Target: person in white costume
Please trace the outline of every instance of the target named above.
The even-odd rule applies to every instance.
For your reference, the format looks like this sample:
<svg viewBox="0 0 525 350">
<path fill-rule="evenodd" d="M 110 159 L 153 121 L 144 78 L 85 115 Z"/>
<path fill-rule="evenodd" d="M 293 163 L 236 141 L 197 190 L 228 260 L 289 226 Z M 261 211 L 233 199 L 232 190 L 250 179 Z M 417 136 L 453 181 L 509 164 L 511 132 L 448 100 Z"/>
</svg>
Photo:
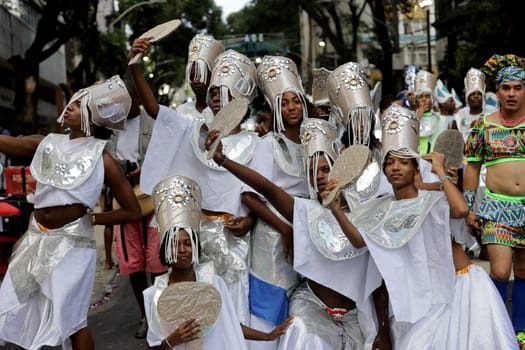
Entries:
<svg viewBox="0 0 525 350">
<path fill-rule="evenodd" d="M 300 125 L 308 116 L 307 105 L 301 79 L 295 63 L 289 58 L 280 56 L 265 56 L 257 69 L 258 84 L 263 92 L 267 104 L 273 112 L 273 133 L 268 133 L 258 141 L 250 167 L 265 176 L 289 194 L 301 197 L 308 197 L 308 191 L 304 172 L 303 157 L 300 140 Z M 242 202 L 257 216 L 256 224 L 251 234 L 250 289 L 250 324 L 258 329 L 270 330 L 285 319 L 288 315 L 288 297 L 300 280 L 291 263 L 292 243 L 292 227 L 266 200 L 248 187 L 243 190 Z M 275 349 L 276 343 L 250 343 L 250 349 Z"/>
<path fill-rule="evenodd" d="M 518 349 L 511 321 L 506 308 L 489 276 L 482 267 L 472 263 L 469 257 L 461 245 L 473 238 L 468 231 L 463 228 L 464 219 L 456 219 L 450 218 L 453 260 L 456 272 L 453 300 L 450 307 L 450 318 L 448 330 L 446 349 L 463 349 L 467 350 L 486 349 Z M 443 155 L 432 153 L 430 159 L 432 163 L 425 165 L 425 172 L 422 176 L 424 182 L 431 183 L 436 183 L 443 187 L 443 181 L 432 171 L 434 164 L 444 164 L 445 159 Z M 457 174 L 450 179 L 457 187 Z M 420 166 L 425 163 L 430 163 L 422 159 Z"/>
<path fill-rule="evenodd" d="M 368 85 L 366 81 L 366 72 L 364 67 L 357 63 L 349 62 L 337 67 L 327 80 L 328 91 L 333 113 L 337 120 L 341 120 L 342 128 L 338 133 L 342 135 L 342 146 L 346 147 L 356 144 L 366 145 L 370 150 L 372 155 L 369 163 L 361 175 L 355 182 L 343 189 L 343 194 L 350 209 L 372 199 L 392 193 L 391 187 L 381 170 L 381 143 L 375 136 L 375 123 L 376 117 Z M 348 81 L 356 82 L 348 85 Z"/>
<path fill-rule="evenodd" d="M 242 349 L 248 349 L 244 338 L 267 341 L 275 339 L 285 333 L 291 318 L 268 333 L 263 333 L 240 324 L 230 295 L 223 279 L 214 273 L 213 265 L 209 263 L 199 264 L 199 236 L 201 212 L 201 190 L 196 182 L 186 177 L 177 175 L 166 178 L 154 187 L 153 194 L 161 244 L 160 258 L 166 266 L 170 266 L 169 272 L 156 278 L 154 285 L 143 291 L 149 328 L 147 338 L 150 349 L 185 349 L 184 343 L 202 337 L 202 350 Z M 195 306 L 186 314 L 182 324 L 171 332 L 166 330 L 159 312 L 159 299 L 162 293 L 168 286 L 181 282 L 199 282 L 213 285 L 219 293 L 222 301 L 216 322 L 212 325 L 202 325 L 200 320 L 210 306 L 207 300 L 196 301 Z M 192 291 L 190 287 L 187 291 L 191 296 Z M 178 305 L 172 305 L 175 309 Z M 207 330 L 201 327 L 207 326 Z"/>
<path fill-rule="evenodd" d="M 472 123 L 482 115 L 487 115 L 497 110 L 485 103 L 486 87 L 485 79 L 486 80 L 485 74 L 481 71 L 475 68 L 470 68 L 464 79 L 466 106 L 458 111 L 455 116 L 457 129 L 463 134 L 465 143 L 472 129 Z"/>
<path fill-rule="evenodd" d="M 186 81 L 190 86 L 195 95 L 195 101 L 190 101 L 177 106 L 176 111 L 183 116 L 192 119 L 197 119 L 203 121 L 210 122 L 213 117 L 213 113 L 207 103 L 208 89 L 212 70 L 213 70 L 215 58 L 225 50 L 222 44 L 209 35 L 198 34 L 189 42 L 188 53 L 188 61 L 186 67 Z"/>
<path fill-rule="evenodd" d="M 57 121 L 71 130 L 69 135 L 50 134 L 43 139 L 0 136 L 0 152 L 15 156 L 34 156 L 31 165 L 31 172 L 37 183 L 34 200 L 35 210 L 27 231 L 17 244 L 0 290 L 0 340 L 18 345 L 26 349 L 39 349 L 46 345 L 77 349 L 94 349 L 93 339 L 87 325 L 87 317 L 96 268 L 96 254 L 93 225 L 117 224 L 141 220 L 140 207 L 118 164 L 104 149 L 106 142 L 93 137 L 97 135 L 100 127 L 123 129 L 132 102 L 124 83 L 117 75 L 106 81 L 81 90 L 74 95 Z M 96 206 L 104 182 L 122 205 L 120 209 L 96 214 L 89 212 Z"/>
<path fill-rule="evenodd" d="M 201 139 L 201 130 L 208 129 L 204 120 L 185 118 L 177 112 L 158 104 L 138 65 L 133 63 L 130 69 L 146 111 L 153 116 L 157 115 L 151 141 L 145 157 L 140 180 L 141 191 L 150 194 L 154 185 L 164 178 L 176 174 L 184 175 L 193 179 L 199 183 L 203 192 L 202 213 L 208 218 L 202 221 L 201 237 L 204 259 L 213 261 L 216 271 L 225 281 L 233 297 L 238 314 L 243 324 L 249 325 L 248 286 L 248 236 L 244 237 L 252 226 L 253 221 L 248 211 L 241 203 L 241 192 L 242 182 L 207 158 L 207 153 Z M 242 97 L 252 100 L 256 96 L 255 67 L 247 57 L 233 50 L 229 50 L 217 56 L 210 79 L 210 86 L 208 94 L 208 103 L 215 114 L 233 98 Z M 248 131 L 241 131 L 238 127 L 222 141 L 228 145 L 228 154 L 244 164 L 251 161 L 258 138 L 256 133 Z M 152 45 L 146 37 L 134 41 L 128 57 L 132 57 L 138 53 L 146 53 Z"/>
<path fill-rule="evenodd" d="M 290 301 L 290 312 L 294 317 L 294 322 L 287 334 L 279 342 L 278 349 L 362 349 L 367 339 L 373 348 L 390 349 L 390 342 L 388 320 L 388 297 L 379 273 L 367 251 L 355 249 L 344 236 L 343 229 L 335 213 L 321 206 L 319 193 L 324 191 L 331 165 L 337 155 L 334 146 L 336 138 L 335 126 L 323 120 L 311 118 L 304 122 L 301 128 L 305 155 L 315 159 L 308 175 L 316 178 L 316 185 L 319 190 L 312 199 L 294 198 L 262 175 L 227 158 L 220 149 L 214 154 L 214 159 L 265 197 L 285 219 L 293 224 L 294 269 L 306 277 L 306 281 L 292 294 Z M 217 131 L 211 131 L 206 142 L 210 145 L 218 135 Z M 374 313 L 371 299 L 372 293 L 376 312 Z M 377 316 L 379 328 L 373 323 Z"/>
<path fill-rule="evenodd" d="M 455 128 L 455 115 L 457 110 L 463 106 L 463 105 L 456 93 L 454 89 L 450 91 L 444 83 L 439 79 L 438 80 L 435 88 L 434 95 L 437 101 L 439 109 L 440 119 L 438 130 L 438 135 L 445 130 Z"/>
<path fill-rule="evenodd" d="M 420 70 L 416 75 L 415 88 L 415 95 L 417 106 L 416 115 L 419 121 L 419 132 L 420 142 L 419 151 L 421 155 L 426 154 L 431 151 L 439 133 L 440 115 L 433 111 L 434 97 L 434 92 L 436 84 L 436 80 L 433 74 L 424 70 Z"/>
<path fill-rule="evenodd" d="M 443 180 L 443 186 L 446 197 L 440 192 L 417 191 L 414 180 L 418 169 L 419 122 L 411 111 L 392 104 L 387 110 L 383 122 L 383 170 L 394 190 L 394 196 L 379 198 L 357 208 L 353 212 L 349 239 L 355 247 L 367 246 L 386 284 L 392 312 L 392 336 L 395 349 L 445 349 L 449 310 L 453 297 L 454 275 L 449 228 L 449 217 L 464 217 L 468 210 L 460 192 L 447 176 Z M 436 172 L 440 178 L 446 176 L 442 165 L 434 164 Z M 332 183 L 327 186 L 327 190 L 336 185 Z M 435 157 L 432 152 L 428 157 Z"/>
</svg>

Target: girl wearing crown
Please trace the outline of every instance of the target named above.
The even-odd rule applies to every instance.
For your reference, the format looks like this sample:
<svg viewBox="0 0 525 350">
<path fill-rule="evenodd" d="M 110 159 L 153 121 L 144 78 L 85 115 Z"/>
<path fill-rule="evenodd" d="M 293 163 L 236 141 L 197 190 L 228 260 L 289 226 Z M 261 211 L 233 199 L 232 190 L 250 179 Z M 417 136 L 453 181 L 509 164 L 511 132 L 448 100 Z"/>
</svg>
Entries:
<svg viewBox="0 0 525 350">
<path fill-rule="evenodd" d="M 105 141 L 96 138 L 102 127 L 122 129 L 131 105 L 131 99 L 123 82 L 117 75 L 106 81 L 81 90 L 73 96 L 57 121 L 70 130 L 69 135 L 51 134 L 42 139 L 0 136 L 0 152 L 15 156 L 33 156 L 31 172 L 37 183 L 34 199 L 34 213 L 30 221 L 28 230 L 17 244 L 0 290 L 0 340 L 16 344 L 26 349 L 38 349 L 44 346 L 71 345 L 75 350 L 94 349 L 93 339 L 87 325 L 87 317 L 96 268 L 96 254 L 93 225 L 110 225 L 139 220 L 141 215 L 138 203 L 118 164 L 104 149 Z M 121 209 L 95 214 L 91 210 L 96 206 L 104 182 L 122 205 Z"/>
</svg>

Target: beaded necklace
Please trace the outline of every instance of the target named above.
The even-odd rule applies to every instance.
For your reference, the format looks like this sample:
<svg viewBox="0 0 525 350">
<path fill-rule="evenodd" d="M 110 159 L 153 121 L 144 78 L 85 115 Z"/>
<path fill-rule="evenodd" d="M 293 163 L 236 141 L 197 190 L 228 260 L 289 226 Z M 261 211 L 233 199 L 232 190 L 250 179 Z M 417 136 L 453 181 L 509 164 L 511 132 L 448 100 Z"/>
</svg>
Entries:
<svg viewBox="0 0 525 350">
<path fill-rule="evenodd" d="M 525 123 L 525 114 L 520 117 L 519 119 L 515 120 L 508 120 L 503 117 L 503 114 L 501 108 L 499 111 L 499 118 L 502 125 L 506 127 L 514 127 L 523 123 L 524 121 Z"/>
</svg>

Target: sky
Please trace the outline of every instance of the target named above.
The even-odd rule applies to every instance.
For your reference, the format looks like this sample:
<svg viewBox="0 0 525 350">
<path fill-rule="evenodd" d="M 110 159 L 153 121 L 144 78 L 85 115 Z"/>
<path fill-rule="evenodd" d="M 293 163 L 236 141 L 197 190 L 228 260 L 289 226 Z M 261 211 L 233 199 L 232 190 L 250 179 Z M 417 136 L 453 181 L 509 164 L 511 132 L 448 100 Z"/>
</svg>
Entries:
<svg viewBox="0 0 525 350">
<path fill-rule="evenodd" d="M 223 11 L 223 15 L 222 17 L 225 22 L 227 17 L 230 13 L 231 13 L 239 10 L 250 2 L 250 0 L 215 0 L 215 2 L 220 8 L 221 6 Z"/>
</svg>

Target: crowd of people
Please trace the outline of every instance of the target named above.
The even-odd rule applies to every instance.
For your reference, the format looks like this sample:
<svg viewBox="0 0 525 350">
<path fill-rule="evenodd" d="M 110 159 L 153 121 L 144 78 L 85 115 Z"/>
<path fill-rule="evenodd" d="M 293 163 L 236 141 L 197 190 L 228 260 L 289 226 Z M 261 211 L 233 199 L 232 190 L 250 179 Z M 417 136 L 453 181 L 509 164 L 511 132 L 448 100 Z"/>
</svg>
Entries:
<svg viewBox="0 0 525 350">
<path fill-rule="evenodd" d="M 0 152 L 14 156 L 32 156 L 31 171 L 36 180 L 35 210 L 28 229 L 16 246 L 0 290 L 0 342 L 12 343 L 27 349 L 39 349 L 45 345 L 76 349 L 95 349 L 86 321 L 95 270 L 93 225 L 104 225 L 110 242 L 114 234 L 120 273 L 129 275 L 142 320 L 135 337 L 146 338 L 150 349 L 265 349 L 269 350 L 424 349 L 517 349 L 525 343 L 524 173 L 520 171 L 525 154 L 525 59 L 512 55 L 493 55 L 481 69 L 472 68 L 465 74 L 465 108 L 454 89 L 450 90 L 430 72 L 411 67 L 406 68 L 406 89 L 396 96 L 381 96 L 381 86 L 370 87 L 366 67 L 350 61 L 333 70 L 315 70 L 311 97 L 306 94 L 295 62 L 284 56 L 265 56 L 257 67 L 249 58 L 234 50 L 227 50 L 213 37 L 198 34 L 189 43 L 186 79 L 196 98 L 173 109 L 159 104 L 138 63 L 131 63 L 124 79 L 116 76 L 75 93 L 58 120 L 70 130 L 68 135 L 50 134 L 42 139 L 0 136 Z M 132 42 L 127 61 L 152 49 L 152 38 L 142 37 Z M 471 253 L 486 246 L 491 273 L 471 262 Z M 487 78 L 494 78 L 498 107 L 485 102 Z M 512 307 L 507 309 L 509 277 L 513 271 Z M 103 212 L 92 212 L 102 192 L 105 196 Z M 255 113 L 260 122 L 256 129 L 244 127 Z M 232 101 L 250 103 L 248 110 L 233 107 Z M 115 130 L 111 143 L 104 140 L 106 129 Z M 111 251 L 107 251 L 106 268 L 112 268 Z M 216 125 L 233 130 L 225 134 Z M 457 135 L 460 144 L 449 142 Z"/>
</svg>

